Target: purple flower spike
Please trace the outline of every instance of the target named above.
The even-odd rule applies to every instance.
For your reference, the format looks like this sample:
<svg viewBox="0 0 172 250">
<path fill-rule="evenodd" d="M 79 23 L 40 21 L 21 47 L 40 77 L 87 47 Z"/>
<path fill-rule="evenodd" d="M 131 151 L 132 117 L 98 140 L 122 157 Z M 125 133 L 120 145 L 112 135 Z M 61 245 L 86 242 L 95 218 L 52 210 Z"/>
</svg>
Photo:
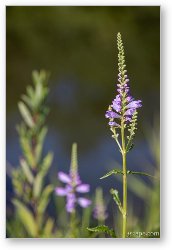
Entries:
<svg viewBox="0 0 172 250">
<path fill-rule="evenodd" d="M 91 200 L 90 200 L 86 198 L 78 198 L 78 200 L 77 201 L 80 206 L 84 208 L 89 207 L 87 206 L 91 205 Z"/>
<path fill-rule="evenodd" d="M 86 184 L 82 184 L 80 180 L 79 175 L 77 175 L 77 178 L 72 179 L 71 177 L 66 174 L 62 173 L 64 172 L 58 172 L 60 173 L 60 177 L 62 181 L 64 183 L 70 179 L 70 182 L 66 184 L 66 186 L 65 188 L 59 187 L 58 186 L 55 190 L 56 195 L 61 196 L 66 196 L 67 201 L 66 206 L 66 208 L 67 212 L 72 213 L 75 209 L 76 203 L 77 203 L 82 207 L 84 208 L 90 205 L 91 203 L 91 201 L 85 198 L 81 198 L 81 197 L 78 198 L 76 197 L 77 193 L 88 193 L 90 190 L 90 185 Z M 69 178 L 64 178 L 64 177 L 68 177 Z M 76 180 L 75 181 L 75 182 L 72 181 Z"/>
<path fill-rule="evenodd" d="M 65 183 L 65 187 L 56 187 L 55 190 L 56 195 L 61 196 L 66 196 L 66 210 L 68 213 L 72 213 L 75 211 L 77 203 L 78 204 L 84 208 L 90 205 L 91 203 L 92 202 L 88 199 L 80 197 L 77 197 L 80 195 L 77 193 L 88 193 L 90 190 L 90 186 L 91 185 L 82 183 L 82 182 L 78 173 L 77 157 L 76 144 L 73 144 L 72 150 L 71 165 L 70 169 L 69 174 L 67 174 L 63 172 L 62 171 L 58 173 L 58 177 L 61 182 Z"/>
</svg>

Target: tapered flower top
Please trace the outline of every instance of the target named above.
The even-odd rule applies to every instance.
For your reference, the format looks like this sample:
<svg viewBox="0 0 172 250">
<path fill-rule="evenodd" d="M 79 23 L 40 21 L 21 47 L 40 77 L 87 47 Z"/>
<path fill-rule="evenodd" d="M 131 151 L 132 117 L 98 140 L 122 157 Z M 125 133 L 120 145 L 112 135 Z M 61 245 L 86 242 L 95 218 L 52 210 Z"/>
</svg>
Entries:
<svg viewBox="0 0 172 250">
<path fill-rule="evenodd" d="M 93 217 L 99 221 L 104 223 L 104 222 L 108 216 L 108 213 L 106 211 L 106 207 L 105 203 L 103 199 L 103 192 L 101 188 L 97 188 L 96 191 L 95 201 L 95 205 L 93 215 Z"/>
<path fill-rule="evenodd" d="M 140 100 L 136 100 L 131 96 L 129 83 L 129 79 L 127 73 L 125 62 L 124 49 L 120 33 L 118 33 L 117 36 L 118 56 L 118 69 L 119 73 L 118 74 L 118 78 L 117 91 L 118 93 L 114 99 L 106 112 L 105 117 L 109 119 L 109 124 L 111 128 L 115 127 L 117 128 L 121 127 L 121 122 L 127 125 L 131 123 L 135 114 L 136 117 L 136 110 L 142 106 L 142 101 Z"/>
<path fill-rule="evenodd" d="M 79 197 L 78 194 L 81 193 L 88 193 L 90 190 L 90 186 L 87 184 L 83 184 L 78 173 L 77 153 L 77 145 L 75 142 L 72 147 L 72 152 L 71 161 L 70 172 L 71 173 L 67 174 L 61 171 L 58 174 L 58 178 L 61 182 L 65 183 L 65 187 L 56 187 L 55 191 L 56 195 L 61 196 L 66 196 L 66 208 L 67 212 L 71 213 L 75 211 L 75 208 L 77 204 L 84 208 L 88 207 L 91 203 L 91 200 L 88 199 L 83 197 Z"/>
</svg>

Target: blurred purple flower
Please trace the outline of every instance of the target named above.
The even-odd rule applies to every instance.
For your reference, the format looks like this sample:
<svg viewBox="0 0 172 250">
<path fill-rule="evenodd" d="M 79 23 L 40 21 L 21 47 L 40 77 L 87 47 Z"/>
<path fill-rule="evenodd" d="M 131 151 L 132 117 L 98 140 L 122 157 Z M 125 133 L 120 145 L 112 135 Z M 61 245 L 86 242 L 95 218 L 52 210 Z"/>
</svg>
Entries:
<svg viewBox="0 0 172 250">
<path fill-rule="evenodd" d="M 99 188 L 96 188 L 95 202 L 95 206 L 93 212 L 93 217 L 102 223 L 104 223 L 104 222 L 108 216 L 108 213 L 106 211 L 106 207 L 103 197 L 103 193 L 102 189 L 98 187 Z"/>
<path fill-rule="evenodd" d="M 90 200 L 86 198 L 82 198 L 77 196 L 77 193 L 88 193 L 90 190 L 90 185 L 82 183 L 78 174 L 74 175 L 73 175 L 70 173 L 69 175 L 63 172 L 59 172 L 58 175 L 58 179 L 62 182 L 66 184 L 67 185 L 63 188 L 64 187 L 56 187 L 55 191 L 56 195 L 61 196 L 66 196 L 66 208 L 67 212 L 72 213 L 75 209 L 76 204 L 78 204 L 82 207 L 84 208 L 88 207 L 91 203 L 91 200 Z"/>
<path fill-rule="evenodd" d="M 96 205 L 93 212 L 93 216 L 94 218 L 99 220 L 104 221 L 107 219 L 108 215 L 109 214 L 105 211 L 105 207 L 101 205 Z"/>
</svg>

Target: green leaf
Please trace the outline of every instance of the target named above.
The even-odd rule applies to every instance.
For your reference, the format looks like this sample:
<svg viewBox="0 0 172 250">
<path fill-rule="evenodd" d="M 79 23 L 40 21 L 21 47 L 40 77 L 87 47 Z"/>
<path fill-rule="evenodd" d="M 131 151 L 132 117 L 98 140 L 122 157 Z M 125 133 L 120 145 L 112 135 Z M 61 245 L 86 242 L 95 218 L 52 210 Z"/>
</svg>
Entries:
<svg viewBox="0 0 172 250">
<path fill-rule="evenodd" d="M 32 98 L 30 98 L 26 95 L 22 95 L 21 98 L 31 109 L 33 109 L 33 105 Z"/>
<path fill-rule="evenodd" d="M 42 214 L 42 212 L 43 214 L 47 206 L 49 201 L 49 197 L 50 195 L 53 190 L 53 186 L 51 185 L 49 185 L 45 187 L 40 198 L 40 200 L 38 204 L 38 213 Z"/>
<path fill-rule="evenodd" d="M 123 210 L 122 205 L 120 200 L 118 191 L 113 189 L 113 187 L 110 191 L 111 195 L 112 193 L 113 198 L 117 205 L 121 213 L 123 214 Z"/>
<path fill-rule="evenodd" d="M 20 162 L 21 166 L 23 170 L 24 174 L 26 177 L 29 183 L 32 184 L 34 179 L 34 178 L 31 171 L 29 166 L 25 160 L 23 159 L 21 159 Z"/>
<path fill-rule="evenodd" d="M 20 101 L 18 104 L 19 109 L 22 116 L 27 125 L 31 128 L 34 126 L 34 123 L 31 115 L 30 112 L 24 103 Z"/>
<path fill-rule="evenodd" d="M 36 86 L 35 92 L 36 96 L 36 98 L 40 101 L 42 99 L 42 95 L 43 87 L 41 83 L 39 81 Z"/>
<path fill-rule="evenodd" d="M 34 168 L 36 164 L 35 165 L 35 161 L 32 151 L 31 146 L 27 138 L 26 138 L 22 136 L 20 136 L 20 142 L 24 155 L 27 160 L 28 164 L 33 168 Z"/>
<path fill-rule="evenodd" d="M 39 73 L 37 70 L 34 70 L 32 73 L 32 78 L 35 85 L 39 82 L 40 82 L 40 78 Z"/>
<path fill-rule="evenodd" d="M 40 170 L 42 175 L 45 176 L 46 175 L 48 170 L 51 165 L 53 159 L 53 155 L 50 151 L 45 157 L 43 160 L 42 164 L 41 165 L 41 169 Z"/>
<path fill-rule="evenodd" d="M 20 172 L 18 168 L 13 170 L 12 171 L 12 181 L 14 189 L 15 192 L 17 196 L 22 196 L 23 192 L 23 184 L 24 184 L 22 179 L 21 176 L 21 170 Z"/>
<path fill-rule="evenodd" d="M 54 221 L 50 218 L 48 218 L 44 227 L 44 236 L 46 237 L 50 237 L 52 234 L 53 227 L 54 225 Z"/>
<path fill-rule="evenodd" d="M 13 203 L 15 206 L 17 210 L 17 212 L 23 225 L 30 236 L 35 237 L 36 235 L 37 228 L 36 225 L 35 220 L 32 214 L 26 206 L 18 200 L 17 199 L 13 199 Z"/>
<path fill-rule="evenodd" d="M 33 194 L 35 198 L 38 198 L 40 194 L 42 189 L 43 179 L 43 175 L 40 173 L 38 173 L 34 181 L 33 190 Z"/>
<path fill-rule="evenodd" d="M 114 175 L 118 174 L 122 174 L 123 176 L 123 171 L 119 169 L 115 169 L 113 170 L 112 170 L 100 178 L 101 179 L 107 178 L 108 177 L 114 174 Z M 147 173 L 143 172 L 139 172 L 135 171 L 127 170 L 127 174 L 135 174 L 147 176 L 153 178 L 157 178 Z"/>
<path fill-rule="evenodd" d="M 103 179 L 108 177 L 114 174 L 123 174 L 122 170 L 118 169 L 113 169 L 115 170 L 112 170 L 100 178 L 101 179 Z"/>
<path fill-rule="evenodd" d="M 44 159 L 42 163 L 40 168 L 40 172 L 37 175 L 35 179 L 34 185 L 33 188 L 33 194 L 36 199 L 40 194 L 42 189 L 43 179 L 45 175 L 46 175 L 49 168 L 51 164 L 53 157 L 52 153 L 48 153 Z"/>
<path fill-rule="evenodd" d="M 93 228 L 88 228 L 87 226 L 87 230 L 92 231 L 90 232 L 100 233 L 104 232 L 102 233 L 107 233 L 109 235 L 113 238 L 116 238 L 116 235 L 114 230 L 107 228 L 109 227 L 105 225 L 101 225 Z"/>
<path fill-rule="evenodd" d="M 29 87 L 28 85 L 26 89 L 27 95 L 31 98 L 29 99 L 33 99 L 34 95 L 34 91 L 33 87 L 29 85 Z"/>
<path fill-rule="evenodd" d="M 38 136 L 38 142 L 35 149 L 35 154 L 36 162 L 38 163 L 40 160 L 43 146 L 43 142 L 47 133 L 47 130 L 49 130 L 45 127 L 43 127 Z"/>
<path fill-rule="evenodd" d="M 135 174 L 147 176 L 153 178 L 157 179 L 156 178 L 156 177 L 144 172 L 139 172 L 135 171 L 127 170 L 127 174 Z"/>
</svg>

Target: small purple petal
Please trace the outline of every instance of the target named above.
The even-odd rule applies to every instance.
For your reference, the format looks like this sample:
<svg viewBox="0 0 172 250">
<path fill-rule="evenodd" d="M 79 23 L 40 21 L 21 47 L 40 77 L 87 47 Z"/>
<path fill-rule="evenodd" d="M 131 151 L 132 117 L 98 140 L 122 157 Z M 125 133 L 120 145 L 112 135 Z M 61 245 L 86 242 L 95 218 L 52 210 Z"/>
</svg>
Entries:
<svg viewBox="0 0 172 250">
<path fill-rule="evenodd" d="M 108 110 L 107 112 L 106 110 L 105 117 L 108 118 L 113 118 L 113 111 Z"/>
<path fill-rule="evenodd" d="M 76 191 L 80 193 L 86 193 L 90 191 L 90 185 L 86 184 L 82 184 L 76 187 Z"/>
<path fill-rule="evenodd" d="M 129 109 L 125 112 L 126 113 L 124 115 L 128 116 L 126 115 L 132 116 L 134 114 L 135 110 L 136 109 Z"/>
<path fill-rule="evenodd" d="M 130 122 L 132 120 L 131 116 L 127 116 L 125 117 L 125 121 L 126 121 Z"/>
<path fill-rule="evenodd" d="M 121 102 L 121 98 L 120 95 L 116 95 L 116 99 L 115 97 L 116 101 L 117 101 Z"/>
<path fill-rule="evenodd" d="M 125 93 L 128 93 L 129 91 L 129 87 L 126 87 L 125 89 Z"/>
<path fill-rule="evenodd" d="M 120 125 L 113 121 L 113 123 L 111 120 L 108 124 L 111 126 L 117 127 L 121 126 Z"/>
<path fill-rule="evenodd" d="M 106 111 L 105 117 L 108 118 L 120 118 L 121 116 L 116 113 L 112 111 L 108 110 L 109 111 Z"/>
<path fill-rule="evenodd" d="M 126 102 L 130 102 L 134 100 L 132 96 L 127 96 L 126 100 L 128 101 Z"/>
<path fill-rule="evenodd" d="M 141 107 L 142 106 L 141 101 L 142 100 L 138 100 L 136 101 L 131 101 L 127 106 L 127 108 L 135 109 Z"/>
<path fill-rule="evenodd" d="M 119 88 L 117 89 L 118 93 L 120 93 L 121 94 L 123 90 L 124 89 Z"/>
<path fill-rule="evenodd" d="M 58 177 L 61 182 L 66 183 L 70 183 L 71 181 L 71 180 L 70 176 L 65 173 L 61 171 L 61 172 L 58 173 Z"/>
<path fill-rule="evenodd" d="M 66 189 L 61 187 L 57 187 L 56 189 L 55 187 L 55 191 L 56 195 L 61 196 L 66 196 L 68 192 L 67 191 Z"/>
<path fill-rule="evenodd" d="M 118 104 L 118 102 L 114 100 L 112 105 L 113 109 L 117 112 L 120 112 L 121 110 L 121 106 L 119 102 Z"/>
<path fill-rule="evenodd" d="M 84 208 L 89 207 L 87 206 L 91 205 L 91 200 L 90 200 L 86 198 L 78 198 L 78 200 L 77 201 L 80 206 Z"/>
</svg>

